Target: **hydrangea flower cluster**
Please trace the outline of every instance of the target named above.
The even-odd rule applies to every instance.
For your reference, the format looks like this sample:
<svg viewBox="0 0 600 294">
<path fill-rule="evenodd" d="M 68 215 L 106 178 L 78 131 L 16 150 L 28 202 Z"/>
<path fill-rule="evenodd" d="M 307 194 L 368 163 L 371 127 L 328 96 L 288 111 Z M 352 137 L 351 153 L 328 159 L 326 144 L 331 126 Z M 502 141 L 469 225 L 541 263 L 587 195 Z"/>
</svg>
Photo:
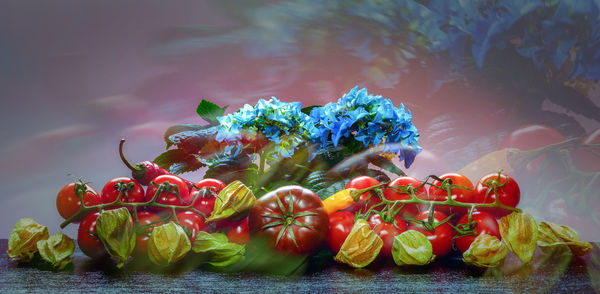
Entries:
<svg viewBox="0 0 600 294">
<path fill-rule="evenodd" d="M 384 143 L 387 151 L 399 154 L 399 159 L 404 161 L 407 168 L 411 165 L 415 157 L 422 149 L 417 143 L 419 136 L 418 131 L 411 121 L 412 117 L 410 110 L 405 111 L 403 103 L 397 109 L 391 100 L 378 95 L 369 95 L 366 88 L 359 90 L 355 86 L 350 92 L 346 94 L 335 103 L 330 103 L 322 107 L 313 108 L 309 116 L 315 121 L 315 132 L 311 141 L 320 144 L 323 149 L 331 142 L 334 146 L 338 146 L 341 137 L 352 138 L 362 143 L 365 148 L 379 145 Z"/>
<path fill-rule="evenodd" d="M 276 144 L 276 152 L 285 157 L 290 157 L 293 153 L 296 145 L 295 142 L 309 139 L 314 131 L 314 124 L 309 116 L 301 112 L 302 106 L 300 102 L 294 102 L 290 103 L 282 102 L 273 96 L 270 100 L 266 100 L 260 99 L 255 107 L 247 104 L 237 112 L 224 116 L 218 118 L 220 125 L 216 140 L 220 142 L 225 142 L 230 146 L 239 147 L 246 138 L 259 138 L 264 136 L 267 140 Z"/>
</svg>

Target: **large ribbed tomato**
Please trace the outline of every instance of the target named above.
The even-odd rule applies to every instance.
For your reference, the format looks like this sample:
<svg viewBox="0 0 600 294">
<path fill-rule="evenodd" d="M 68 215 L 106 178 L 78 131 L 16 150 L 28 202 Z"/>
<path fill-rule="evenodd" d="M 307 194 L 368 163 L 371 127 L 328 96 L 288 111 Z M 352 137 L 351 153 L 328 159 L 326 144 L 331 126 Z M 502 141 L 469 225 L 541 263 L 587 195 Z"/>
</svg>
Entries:
<svg viewBox="0 0 600 294">
<path fill-rule="evenodd" d="M 316 252 L 323 245 L 329 231 L 329 221 L 321 200 L 314 191 L 298 186 L 284 186 L 266 194 L 257 200 L 250 212 L 249 219 L 249 228 L 252 236 L 265 236 L 270 244 L 277 250 L 293 254 L 308 254 Z"/>
</svg>

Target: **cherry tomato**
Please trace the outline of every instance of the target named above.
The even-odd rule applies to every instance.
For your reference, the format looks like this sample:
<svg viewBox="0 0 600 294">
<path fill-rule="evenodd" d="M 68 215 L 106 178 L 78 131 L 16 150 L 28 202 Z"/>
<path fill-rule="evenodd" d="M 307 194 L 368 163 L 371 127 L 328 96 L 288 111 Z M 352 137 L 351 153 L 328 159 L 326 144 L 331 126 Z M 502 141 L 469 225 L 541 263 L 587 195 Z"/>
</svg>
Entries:
<svg viewBox="0 0 600 294">
<path fill-rule="evenodd" d="M 135 254 L 139 256 L 146 256 L 147 250 L 147 243 L 150 237 L 153 228 L 164 224 L 163 220 L 156 214 L 148 211 L 141 211 L 137 213 L 139 224 L 136 229 L 136 233 L 138 233 L 136 237 L 136 243 Z"/>
<path fill-rule="evenodd" d="M 392 258 L 392 250 L 394 239 L 394 237 L 406 231 L 407 227 L 406 222 L 398 215 L 394 218 L 392 222 L 387 222 L 383 220 L 380 214 L 375 214 L 370 217 L 368 221 L 369 225 L 374 232 L 381 238 L 383 242 L 383 246 L 380 251 L 379 256 L 386 258 Z"/>
<path fill-rule="evenodd" d="M 206 226 L 203 217 L 199 214 L 192 211 L 183 211 L 176 214 L 177 219 L 182 227 L 183 226 L 186 231 L 191 242 L 193 242 L 196 238 L 197 233 L 201 231 L 206 231 Z"/>
<path fill-rule="evenodd" d="M 347 209 L 348 211 L 355 212 L 359 211 L 363 213 L 367 211 L 373 206 L 377 204 L 381 203 L 381 201 L 375 194 L 370 192 L 366 192 L 361 195 L 359 201 L 355 203 Z M 357 189 L 363 189 L 371 187 L 380 184 L 380 182 L 373 178 L 368 176 L 360 176 L 353 179 L 346 185 L 346 189 L 352 188 Z"/>
<path fill-rule="evenodd" d="M 480 179 L 475 188 L 473 203 L 493 203 L 497 196 L 500 203 L 512 207 L 516 207 L 520 200 L 520 189 L 518 183 L 511 177 L 501 173 L 499 178 L 497 173 L 493 173 L 485 176 Z M 511 213 L 511 211 L 493 208 L 482 208 L 481 210 L 489 213 L 497 217 L 501 217 Z M 497 195 L 492 187 L 497 184 Z"/>
<path fill-rule="evenodd" d="M 600 171 L 600 147 L 591 145 L 596 145 L 600 144 L 600 128 L 590 133 L 582 140 L 581 145 L 573 154 L 573 162 L 576 167 L 580 170 L 586 172 L 591 173 Z"/>
<path fill-rule="evenodd" d="M 473 203 L 473 193 L 474 187 L 471 181 L 464 175 L 456 173 L 447 173 L 440 176 L 439 178 L 443 180 L 449 179 L 452 181 L 452 185 L 458 185 L 466 188 L 454 188 L 450 189 L 451 200 L 452 199 L 458 202 L 467 203 Z M 436 180 L 431 183 L 436 186 L 429 186 L 429 200 L 438 201 L 446 201 L 448 198 L 448 192 L 446 187 L 440 187 L 443 183 L 437 180 Z M 442 212 L 447 215 L 453 214 L 458 218 L 469 210 L 466 208 L 449 206 L 445 205 L 438 205 L 435 209 Z"/>
<path fill-rule="evenodd" d="M 193 198 L 197 195 L 198 198 L 194 204 L 194 208 L 203 213 L 207 218 L 211 214 L 214 208 L 214 203 L 218 194 L 226 185 L 222 181 L 215 179 L 207 178 L 200 181 L 194 184 L 199 188 L 193 187 L 191 194 Z"/>
<path fill-rule="evenodd" d="M 415 178 L 406 176 L 402 176 L 395 179 L 388 184 L 388 188 L 384 189 L 383 194 L 386 199 L 390 201 L 403 200 L 410 200 L 411 198 L 408 193 L 402 193 L 396 188 L 391 187 L 407 187 L 411 184 L 414 189 L 422 185 L 422 182 Z M 405 204 L 403 208 L 400 210 L 399 215 L 403 218 L 412 218 L 420 212 L 416 204 Z M 418 196 L 426 195 L 427 192 L 424 186 L 414 192 Z"/>
<path fill-rule="evenodd" d="M 250 237 L 249 234 L 248 218 L 244 218 L 244 219 L 240 221 L 235 225 L 228 231 L 227 235 L 229 242 L 231 242 L 239 244 L 244 244 L 248 243 Z"/>
<path fill-rule="evenodd" d="M 128 177 L 119 177 L 111 180 L 106 183 L 103 188 L 101 192 L 101 197 L 102 203 L 111 203 L 117 200 L 120 194 L 120 201 L 126 203 L 141 203 L 145 201 L 145 197 L 143 188 L 140 183 L 133 179 Z"/>
<path fill-rule="evenodd" d="M 473 228 L 475 234 L 466 235 L 459 237 L 455 238 L 455 244 L 457 249 L 463 254 L 470 246 L 476 237 L 483 234 L 494 236 L 501 240 L 502 239 L 499 231 L 499 227 L 498 223 L 495 218 L 491 215 L 485 212 L 475 210 L 472 214 L 472 220 L 475 224 Z M 464 225 L 468 223 L 468 214 L 464 214 L 457 223 L 457 227 L 461 228 L 461 225 Z"/>
<path fill-rule="evenodd" d="M 408 230 L 415 230 L 423 233 L 432 244 L 433 254 L 438 258 L 446 255 L 452 250 L 452 242 L 454 231 L 450 224 L 446 222 L 442 224 L 439 224 L 448 217 L 443 213 L 435 210 L 434 215 L 434 224 L 439 225 L 432 230 L 429 230 L 420 225 L 411 222 L 408 227 Z M 424 211 L 413 219 L 427 222 L 429 215 L 429 211 Z"/>
<path fill-rule="evenodd" d="M 81 199 L 79 195 L 81 195 L 86 206 L 92 206 L 102 204 L 100 197 L 96 191 L 86 183 L 80 182 L 74 182 L 66 185 L 59 191 L 56 200 L 57 209 L 60 215 L 65 219 L 67 219 L 76 214 L 81 209 Z M 73 222 L 80 222 L 86 215 L 82 215 Z"/>
<path fill-rule="evenodd" d="M 145 200 L 148 201 L 152 200 L 159 186 L 162 184 L 168 183 L 170 187 L 170 191 L 162 191 L 158 196 L 155 203 L 170 205 L 182 206 L 189 205 L 191 202 L 192 197 L 189 193 L 188 187 L 185 181 L 179 177 L 172 175 L 162 175 L 153 179 L 150 183 L 147 190 Z M 167 208 L 153 208 L 154 211 L 164 212 L 168 213 L 171 210 Z"/>
<path fill-rule="evenodd" d="M 337 254 L 348 235 L 353 227 L 355 219 L 355 215 L 348 211 L 339 211 L 329 215 L 329 233 L 326 240 L 329 249 L 333 252 Z"/>
<path fill-rule="evenodd" d="M 566 138 L 559 133 L 559 132 L 548 126 L 535 124 L 533 125 L 526 125 L 514 131 L 505 137 L 499 146 L 500 149 L 507 148 L 516 148 L 524 151 L 538 148 L 563 141 Z M 539 173 L 545 158 L 544 154 L 532 160 L 527 164 L 525 169 L 527 174 L 535 174 Z"/>
<path fill-rule="evenodd" d="M 81 222 L 78 229 L 77 241 L 79 247 L 83 253 L 90 257 L 95 258 L 99 257 L 106 254 L 105 248 L 97 236 L 96 225 L 96 221 L 100 214 L 100 212 L 96 211 L 86 216 Z"/>
</svg>

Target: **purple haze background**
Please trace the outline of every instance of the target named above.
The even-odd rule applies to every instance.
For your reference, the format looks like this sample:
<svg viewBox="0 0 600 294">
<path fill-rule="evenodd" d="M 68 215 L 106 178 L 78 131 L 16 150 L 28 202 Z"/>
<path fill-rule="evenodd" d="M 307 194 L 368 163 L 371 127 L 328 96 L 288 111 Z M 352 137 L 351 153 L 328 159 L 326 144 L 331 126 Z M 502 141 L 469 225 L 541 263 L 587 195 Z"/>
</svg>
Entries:
<svg viewBox="0 0 600 294">
<path fill-rule="evenodd" d="M 359 58 L 344 53 L 334 46 L 315 54 L 305 47 L 297 56 L 257 58 L 240 46 L 206 46 L 206 50 L 180 58 L 166 58 L 156 49 L 169 29 L 184 26 L 199 26 L 216 31 L 247 26 L 232 11 L 207 1 L 143 1 L 124 2 L 40 1 L 34 5 L 20 1 L 3 2 L 0 12 L 0 119 L 2 123 L 0 155 L 0 238 L 6 238 L 19 218 L 30 217 L 47 226 L 52 234 L 58 232 L 61 219 L 55 208 L 56 192 L 75 176 L 83 178 L 99 191 L 108 179 L 131 174 L 118 159 L 117 148 L 119 138 L 127 138 L 125 152 L 131 162 L 149 160 L 164 151 L 163 132 L 170 124 L 201 123 L 194 111 L 200 99 L 207 99 L 222 105 L 230 104 L 230 112 L 246 103 L 255 104 L 258 99 L 275 96 L 284 101 L 302 101 L 304 106 L 335 101 L 355 85 L 367 87 L 370 93 L 380 94 L 412 109 L 415 124 L 421 132 L 421 145 L 446 160 L 438 166 L 420 165 L 419 156 L 410 172 L 422 176 L 424 170 L 436 173 L 458 170 L 465 164 L 495 149 L 502 137 L 520 125 L 536 121 L 535 115 L 527 117 L 521 112 L 521 117 L 508 121 L 504 119 L 512 102 L 505 98 L 515 94 L 509 89 L 490 89 L 492 82 L 467 88 L 444 88 L 444 98 L 430 96 L 432 86 L 426 83 L 431 71 L 416 71 L 407 76 L 387 75 L 375 68 L 361 65 Z M 544 103 L 544 116 L 541 121 L 564 132 L 561 121 L 566 115 L 579 123 L 580 131 L 588 132 L 600 127 L 600 122 L 568 111 L 551 103 Z M 75 238 L 77 226 L 72 224 L 62 231 Z M 183 175 L 190 180 L 201 179 L 202 171 Z M 584 238 L 598 241 L 598 235 L 593 232 L 583 232 Z M 600 95 L 594 94 L 588 98 L 596 105 L 600 105 Z M 531 207 L 535 216 L 544 212 Z"/>
</svg>

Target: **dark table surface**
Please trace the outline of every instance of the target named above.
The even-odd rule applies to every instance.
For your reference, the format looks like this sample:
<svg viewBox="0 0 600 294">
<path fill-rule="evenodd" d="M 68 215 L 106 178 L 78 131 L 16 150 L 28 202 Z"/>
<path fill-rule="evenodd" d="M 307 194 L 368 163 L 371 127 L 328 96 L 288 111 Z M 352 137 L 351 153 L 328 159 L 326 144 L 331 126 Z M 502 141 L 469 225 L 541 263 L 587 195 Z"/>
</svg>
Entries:
<svg viewBox="0 0 600 294">
<path fill-rule="evenodd" d="M 593 251 L 584 257 L 562 256 L 549 256 L 537 251 L 533 263 L 529 265 L 523 265 L 510 252 L 502 267 L 484 270 L 465 266 L 458 256 L 447 257 L 424 267 L 401 268 L 390 264 L 377 263 L 359 270 L 332 263 L 327 265 L 311 263 L 303 274 L 291 276 L 268 275 L 244 272 L 240 273 L 219 273 L 199 269 L 182 271 L 158 272 L 139 266 L 126 266 L 122 269 L 117 269 L 111 260 L 94 261 L 86 257 L 77 249 L 74 255 L 73 264 L 63 271 L 55 272 L 40 263 L 20 264 L 6 259 L 7 239 L 0 241 L 0 293 L 63 292 L 208 292 L 236 293 L 255 292 L 308 292 L 312 293 L 327 292 L 340 293 L 391 292 L 415 292 L 438 293 L 442 292 L 467 293 L 477 292 L 494 293 L 545 293 L 549 292 L 600 293 L 600 245 L 595 242 Z"/>
</svg>

